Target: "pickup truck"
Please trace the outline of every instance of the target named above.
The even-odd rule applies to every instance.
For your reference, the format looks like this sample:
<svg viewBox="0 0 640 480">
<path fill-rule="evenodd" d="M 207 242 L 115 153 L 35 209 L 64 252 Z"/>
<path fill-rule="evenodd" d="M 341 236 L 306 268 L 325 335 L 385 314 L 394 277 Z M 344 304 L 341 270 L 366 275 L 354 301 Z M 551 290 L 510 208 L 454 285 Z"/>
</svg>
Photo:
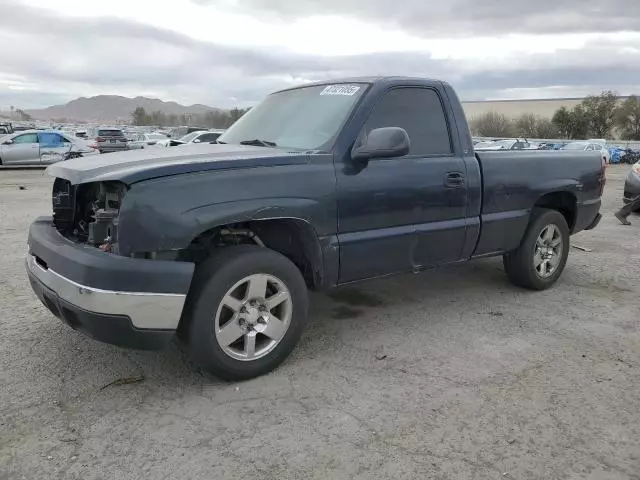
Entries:
<svg viewBox="0 0 640 480">
<path fill-rule="evenodd" d="M 75 159 L 51 165 L 53 216 L 37 218 L 30 227 L 26 267 L 32 288 L 47 308 L 71 327 L 105 342 L 133 348 L 158 348 L 178 337 L 196 362 L 213 374 L 233 381 L 270 372 L 292 352 L 302 333 L 308 310 L 308 290 L 323 290 L 369 279 L 463 262 L 482 257 L 503 256 L 506 275 L 517 286 L 540 291 L 554 285 L 564 269 L 570 249 L 569 235 L 597 226 L 606 169 L 598 152 L 572 151 L 475 152 L 462 107 L 452 87 L 446 82 L 413 78 L 386 77 L 349 79 L 310 84 L 273 93 L 239 120 L 213 144 L 185 146 L 177 149 L 137 150 L 92 159 Z"/>
</svg>

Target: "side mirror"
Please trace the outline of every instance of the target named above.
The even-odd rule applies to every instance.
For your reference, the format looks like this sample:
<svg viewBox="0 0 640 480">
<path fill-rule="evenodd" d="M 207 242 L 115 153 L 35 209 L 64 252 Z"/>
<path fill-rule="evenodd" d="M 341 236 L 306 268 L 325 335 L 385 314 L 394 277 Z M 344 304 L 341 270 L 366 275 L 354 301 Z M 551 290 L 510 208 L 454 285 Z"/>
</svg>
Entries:
<svg viewBox="0 0 640 480">
<path fill-rule="evenodd" d="M 196 139 L 193 140 L 193 143 L 201 143 L 201 140 L 196 138 Z"/>
<path fill-rule="evenodd" d="M 351 156 L 353 160 L 358 160 L 362 161 L 371 159 L 400 157 L 408 154 L 410 150 L 410 139 L 405 129 L 397 127 L 384 127 L 371 130 L 368 135 L 361 136 L 352 149 Z"/>
<path fill-rule="evenodd" d="M 6 145 L 10 145 L 14 143 L 13 140 L 10 139 L 5 141 L 1 144 Z"/>
</svg>

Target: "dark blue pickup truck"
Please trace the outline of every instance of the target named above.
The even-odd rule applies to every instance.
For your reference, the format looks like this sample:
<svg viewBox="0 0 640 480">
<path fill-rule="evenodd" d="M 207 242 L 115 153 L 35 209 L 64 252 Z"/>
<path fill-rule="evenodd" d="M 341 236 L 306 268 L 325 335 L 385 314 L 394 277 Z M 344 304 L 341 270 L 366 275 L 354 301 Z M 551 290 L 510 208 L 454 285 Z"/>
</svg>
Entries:
<svg viewBox="0 0 640 480">
<path fill-rule="evenodd" d="M 197 362 L 216 375 L 229 379 L 249 378 L 272 370 L 290 354 L 300 337 L 307 317 L 308 289 L 324 290 L 340 285 L 403 272 L 414 272 L 482 257 L 503 255 L 505 271 L 514 285 L 540 291 L 554 284 L 562 273 L 569 253 L 569 235 L 597 226 L 605 172 L 598 152 L 474 152 L 462 107 L 452 87 L 438 80 L 387 77 L 352 79 L 311 84 L 274 93 L 239 120 L 213 144 L 124 152 L 98 158 L 66 160 L 47 168 L 53 178 L 53 216 L 39 218 L 30 226 L 27 269 L 32 288 L 45 305 L 65 323 L 102 341 L 135 348 L 159 348 L 177 335 Z"/>
</svg>

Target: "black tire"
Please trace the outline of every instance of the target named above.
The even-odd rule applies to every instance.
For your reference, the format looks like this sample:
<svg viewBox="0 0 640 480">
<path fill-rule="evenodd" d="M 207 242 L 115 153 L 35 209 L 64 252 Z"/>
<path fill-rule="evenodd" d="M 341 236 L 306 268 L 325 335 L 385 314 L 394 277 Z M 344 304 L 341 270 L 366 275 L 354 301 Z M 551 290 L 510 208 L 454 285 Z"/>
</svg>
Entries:
<svg viewBox="0 0 640 480">
<path fill-rule="evenodd" d="M 222 249 L 197 266 L 179 330 L 179 335 L 186 347 L 188 353 L 196 363 L 215 376 L 227 380 L 244 380 L 264 374 L 274 369 L 286 359 L 298 343 L 307 320 L 308 308 L 308 290 L 300 270 L 288 258 L 270 249 L 251 245 L 241 245 Z M 291 320 L 285 334 L 276 346 L 264 356 L 250 361 L 244 361 L 233 358 L 224 352 L 217 340 L 214 330 L 216 314 L 223 299 L 231 287 L 246 277 L 254 274 L 265 274 L 275 276 L 283 282 L 289 291 L 292 304 Z"/>
<path fill-rule="evenodd" d="M 503 264 L 508 277 L 514 285 L 531 290 L 543 290 L 549 288 L 558 280 L 564 269 L 567 261 L 570 245 L 570 232 L 565 218 L 559 211 L 541 208 L 534 208 L 532 217 L 522 242 L 518 249 L 503 255 Z M 534 266 L 534 258 L 537 239 L 548 225 L 555 225 L 560 232 L 562 249 L 560 256 L 560 261 L 554 272 L 549 276 L 543 279 Z"/>
</svg>

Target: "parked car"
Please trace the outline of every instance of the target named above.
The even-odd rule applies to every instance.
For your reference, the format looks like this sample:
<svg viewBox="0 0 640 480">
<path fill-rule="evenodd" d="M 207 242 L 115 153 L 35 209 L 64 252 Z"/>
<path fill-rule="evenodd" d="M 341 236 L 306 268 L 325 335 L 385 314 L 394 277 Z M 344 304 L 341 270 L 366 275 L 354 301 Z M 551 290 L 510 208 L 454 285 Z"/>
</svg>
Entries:
<svg viewBox="0 0 640 480">
<path fill-rule="evenodd" d="M 45 165 L 75 157 L 86 156 L 96 153 L 96 147 L 92 148 L 88 142 L 68 136 L 61 132 L 52 130 L 36 131 L 32 130 L 17 132 L 0 139 L 0 165 Z"/>
<path fill-rule="evenodd" d="M 624 185 L 623 202 L 626 204 L 630 203 L 634 198 L 640 195 L 640 161 L 639 161 L 633 165 L 631 170 L 628 175 Z"/>
<path fill-rule="evenodd" d="M 606 145 L 597 140 L 593 141 L 579 141 L 567 143 L 561 150 L 575 150 L 594 151 L 599 152 L 605 162 L 605 163 L 609 164 L 611 158 L 609 150 L 606 147 Z"/>
<path fill-rule="evenodd" d="M 483 142 L 476 144 L 474 148 L 476 151 L 509 150 L 520 150 L 537 149 L 537 143 L 535 148 L 532 148 L 532 146 L 527 140 L 521 139 L 507 139 L 490 142 Z"/>
<path fill-rule="evenodd" d="M 14 131 L 13 127 L 11 123 L 0 123 L 0 136 L 2 136 L 14 133 Z"/>
<path fill-rule="evenodd" d="M 208 371 L 227 379 L 245 379 L 271 371 L 291 353 L 303 332 L 308 310 L 308 289 L 322 290 L 359 281 L 492 256 L 503 256 L 506 274 L 515 285 L 534 290 L 548 289 L 560 278 L 570 252 L 570 235 L 596 227 L 601 217 L 599 213 L 606 169 L 596 152 L 475 152 L 461 104 L 451 86 L 441 81 L 391 77 L 314 83 L 273 93 L 242 117 L 214 143 L 174 149 L 149 149 L 117 155 L 108 163 L 78 159 L 49 166 L 48 172 L 53 178 L 53 217 L 38 218 L 30 227 L 26 265 L 32 287 L 44 304 L 72 327 L 107 342 L 134 347 L 162 347 L 178 335 L 191 356 Z"/>
<path fill-rule="evenodd" d="M 179 127 L 175 127 L 169 131 L 168 136 L 173 139 L 179 139 L 190 133 L 198 131 L 203 131 L 208 129 L 206 127 L 186 126 L 181 126 Z"/>
<path fill-rule="evenodd" d="M 165 139 L 158 142 L 158 145 L 169 147 L 191 144 L 202 143 L 208 143 L 215 142 L 224 132 L 224 130 L 212 130 L 200 131 L 192 132 L 177 140 L 173 139 Z"/>
<path fill-rule="evenodd" d="M 161 133 L 144 133 L 132 136 L 128 143 L 130 149 L 140 149 L 158 144 L 158 142 L 169 140 L 167 136 Z"/>
<path fill-rule="evenodd" d="M 123 151 L 128 149 L 128 141 L 125 136 L 123 131 L 119 129 L 98 129 L 96 140 L 99 152 L 104 153 Z"/>
</svg>

